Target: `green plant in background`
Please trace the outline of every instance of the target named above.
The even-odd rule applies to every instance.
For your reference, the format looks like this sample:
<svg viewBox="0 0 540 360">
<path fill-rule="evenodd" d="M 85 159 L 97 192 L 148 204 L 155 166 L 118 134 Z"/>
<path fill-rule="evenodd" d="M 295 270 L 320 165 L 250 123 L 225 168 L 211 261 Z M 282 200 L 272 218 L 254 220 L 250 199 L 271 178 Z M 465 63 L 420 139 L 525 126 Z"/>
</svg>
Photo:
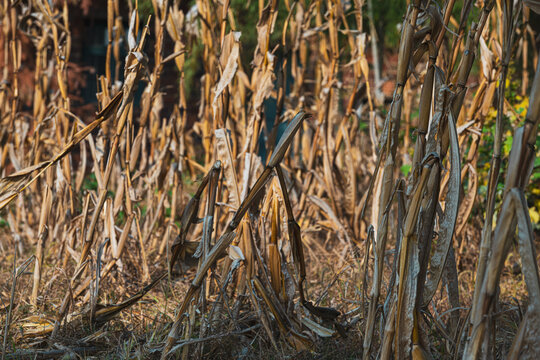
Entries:
<svg viewBox="0 0 540 360">
<path fill-rule="evenodd" d="M 149 16 L 154 14 L 154 9 L 152 4 L 152 0 L 131 0 L 134 7 L 137 2 L 138 4 L 138 13 L 141 20 L 141 23 L 145 24 Z"/>
<path fill-rule="evenodd" d="M 403 22 L 403 9 L 407 9 L 407 1 L 403 0 L 384 0 L 382 1 L 373 1 L 373 19 L 378 39 L 379 49 L 379 62 L 382 64 L 386 63 L 383 61 L 384 55 L 384 49 L 388 47 L 394 48 L 398 46 L 400 38 L 401 31 L 398 30 L 398 26 Z M 365 22 L 369 21 L 366 17 Z"/>
<path fill-rule="evenodd" d="M 198 73 L 202 72 L 202 64 L 201 60 L 203 55 L 203 44 L 199 41 L 195 41 L 191 49 L 191 52 L 187 53 L 186 60 L 184 66 L 184 86 L 186 93 L 186 97 L 190 98 L 198 95 L 195 89 L 199 88 L 196 86 L 197 76 Z"/>
<path fill-rule="evenodd" d="M 93 173 L 92 173 L 85 177 L 85 178 L 83 182 L 82 189 L 85 190 L 96 190 L 98 189 L 98 185 L 96 177 L 97 176 Z"/>
<path fill-rule="evenodd" d="M 500 202 L 502 198 L 507 167 L 507 160 L 509 156 L 513 141 L 514 130 L 523 125 L 525 116 L 529 105 L 529 97 L 519 95 L 519 90 L 521 86 L 520 80 L 512 77 L 516 70 L 516 63 L 511 63 L 509 69 L 509 76 L 506 82 L 506 95 L 509 105 L 514 110 L 508 110 L 504 115 L 504 122 L 502 152 L 501 176 L 499 178 L 497 189 L 497 195 L 498 203 L 495 207 L 500 208 Z M 488 175 L 492 153 L 495 130 L 495 120 L 497 112 L 496 107 L 491 107 L 484 125 L 482 133 L 483 141 L 479 149 L 478 171 L 479 181 L 479 195 L 485 197 L 487 190 Z M 526 192 L 526 198 L 528 199 L 529 213 L 535 230 L 540 230 L 540 150 L 540 139 L 537 139 L 536 144 L 537 153 L 531 177 L 531 183 Z"/>
</svg>

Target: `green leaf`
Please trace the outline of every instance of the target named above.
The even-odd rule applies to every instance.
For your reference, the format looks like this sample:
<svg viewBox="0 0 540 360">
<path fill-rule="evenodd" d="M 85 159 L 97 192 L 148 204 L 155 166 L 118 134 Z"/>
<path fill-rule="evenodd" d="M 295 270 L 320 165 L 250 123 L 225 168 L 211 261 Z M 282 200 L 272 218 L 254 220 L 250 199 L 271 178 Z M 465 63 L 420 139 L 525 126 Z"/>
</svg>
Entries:
<svg viewBox="0 0 540 360">
<path fill-rule="evenodd" d="M 405 164 L 401 166 L 400 169 L 402 173 L 405 177 L 408 176 L 409 172 L 411 171 L 412 167 L 410 164 Z"/>
</svg>

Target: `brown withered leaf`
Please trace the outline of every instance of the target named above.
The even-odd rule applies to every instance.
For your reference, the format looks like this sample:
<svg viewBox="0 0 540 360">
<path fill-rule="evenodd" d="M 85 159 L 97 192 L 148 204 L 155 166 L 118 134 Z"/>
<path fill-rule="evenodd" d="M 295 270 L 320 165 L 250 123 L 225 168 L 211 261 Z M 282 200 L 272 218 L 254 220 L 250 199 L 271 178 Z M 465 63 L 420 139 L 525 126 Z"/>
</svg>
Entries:
<svg viewBox="0 0 540 360">
<path fill-rule="evenodd" d="M 137 293 L 128 299 L 118 304 L 110 305 L 97 305 L 97 308 L 95 312 L 93 321 L 97 324 L 102 324 L 110 320 L 116 315 L 122 311 L 128 308 L 137 302 L 148 292 L 158 284 L 168 273 L 164 272 Z"/>
<path fill-rule="evenodd" d="M 226 129 L 217 129 L 215 132 L 215 137 L 217 152 L 217 159 L 221 161 L 223 164 L 225 180 L 225 184 L 229 192 L 229 201 L 236 210 L 240 204 L 240 193 L 233 159 L 234 159 L 230 146 L 230 136 L 228 134 Z"/>
<path fill-rule="evenodd" d="M 214 90 L 214 97 L 212 102 L 212 106 L 214 110 L 214 114 L 217 114 L 217 102 L 219 97 L 234 78 L 238 65 L 240 45 L 239 41 L 241 33 L 239 32 L 231 32 L 225 38 L 224 43 L 227 47 L 224 46 L 224 50 L 220 61 L 227 59 L 227 61 L 220 79 Z"/>
</svg>

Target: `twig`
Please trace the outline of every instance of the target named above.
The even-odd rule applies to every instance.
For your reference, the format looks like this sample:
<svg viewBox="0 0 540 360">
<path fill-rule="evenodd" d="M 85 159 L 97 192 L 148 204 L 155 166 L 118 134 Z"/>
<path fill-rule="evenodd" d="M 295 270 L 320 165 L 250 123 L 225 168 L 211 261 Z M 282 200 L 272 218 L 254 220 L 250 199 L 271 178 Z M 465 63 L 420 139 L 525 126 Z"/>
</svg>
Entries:
<svg viewBox="0 0 540 360">
<path fill-rule="evenodd" d="M 100 349 L 96 347 L 77 347 L 75 348 L 56 349 L 50 350 L 20 350 L 13 353 L 7 354 L 7 359 L 24 359 L 28 358 L 37 359 L 47 359 L 59 357 L 64 356 L 68 354 L 74 353 L 78 355 L 83 355 L 83 356 L 98 352 Z"/>
<path fill-rule="evenodd" d="M 187 345 L 199 343 L 207 341 L 219 339 L 225 337 L 233 336 L 237 336 L 257 329 L 261 327 L 261 324 L 257 324 L 244 330 L 243 330 L 230 333 L 226 333 L 218 334 L 210 336 L 203 338 L 196 339 L 192 339 L 181 341 L 175 346 L 171 349 L 170 353 L 173 353 L 184 346 Z"/>
</svg>

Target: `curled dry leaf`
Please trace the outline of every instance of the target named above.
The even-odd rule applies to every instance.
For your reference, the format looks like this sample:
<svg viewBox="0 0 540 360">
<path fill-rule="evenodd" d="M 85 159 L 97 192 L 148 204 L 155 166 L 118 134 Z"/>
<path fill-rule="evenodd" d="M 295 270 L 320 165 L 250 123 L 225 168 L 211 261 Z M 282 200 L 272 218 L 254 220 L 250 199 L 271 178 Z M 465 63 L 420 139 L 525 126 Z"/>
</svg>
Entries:
<svg viewBox="0 0 540 360">
<path fill-rule="evenodd" d="M 214 90 L 214 97 L 212 103 L 214 110 L 214 114 L 217 114 L 217 102 L 219 97 L 227 86 L 228 86 L 233 79 L 236 73 L 238 66 L 238 61 L 240 46 L 239 41 L 241 34 L 240 32 L 233 32 L 228 34 L 225 38 L 224 43 L 229 45 L 231 48 L 229 53 L 223 52 L 222 55 L 222 59 L 227 59 L 227 61 L 218 84 L 216 86 Z"/>
<path fill-rule="evenodd" d="M 236 210 L 240 204 L 240 194 L 237 179 L 235 168 L 234 159 L 231 148 L 230 143 L 231 140 L 229 135 L 227 129 L 218 129 L 215 131 L 217 154 L 218 158 L 223 164 L 225 180 L 225 184 L 229 193 L 229 201 Z"/>
<path fill-rule="evenodd" d="M 493 81 L 495 76 L 494 69 L 494 55 L 488 47 L 483 37 L 480 37 L 480 50 L 481 58 L 482 72 L 485 78 L 489 81 Z"/>
<path fill-rule="evenodd" d="M 228 252 L 230 259 L 234 261 L 239 260 L 245 260 L 245 258 L 243 254 L 241 249 L 239 247 L 232 245 L 230 245 L 228 249 Z"/>
</svg>

